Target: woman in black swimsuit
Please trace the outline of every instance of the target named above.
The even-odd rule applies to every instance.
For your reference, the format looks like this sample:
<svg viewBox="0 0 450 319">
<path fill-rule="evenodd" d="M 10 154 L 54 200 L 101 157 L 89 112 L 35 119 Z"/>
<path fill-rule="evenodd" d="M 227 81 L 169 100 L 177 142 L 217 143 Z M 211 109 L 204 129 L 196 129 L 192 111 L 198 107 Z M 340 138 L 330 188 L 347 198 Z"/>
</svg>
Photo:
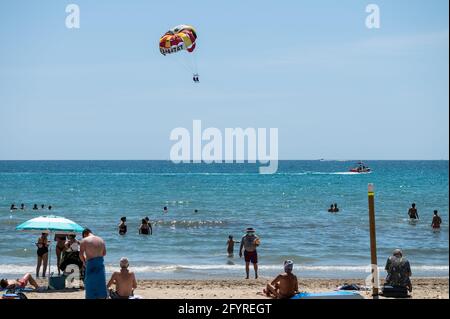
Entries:
<svg viewBox="0 0 450 319">
<path fill-rule="evenodd" d="M 36 273 L 36 277 L 39 277 L 39 274 L 40 270 L 42 264 L 43 266 L 43 270 L 42 275 L 45 279 L 48 261 L 48 236 L 46 233 L 42 233 L 41 236 L 36 244 L 37 248 L 37 262 Z"/>
<path fill-rule="evenodd" d="M 125 235 L 127 232 L 126 217 L 121 217 L 121 221 L 119 225 L 118 224 L 119 231 L 119 235 Z"/>
<path fill-rule="evenodd" d="M 150 234 L 150 228 L 148 224 L 146 219 L 142 219 L 141 224 L 139 228 L 139 234 L 148 235 Z"/>
</svg>

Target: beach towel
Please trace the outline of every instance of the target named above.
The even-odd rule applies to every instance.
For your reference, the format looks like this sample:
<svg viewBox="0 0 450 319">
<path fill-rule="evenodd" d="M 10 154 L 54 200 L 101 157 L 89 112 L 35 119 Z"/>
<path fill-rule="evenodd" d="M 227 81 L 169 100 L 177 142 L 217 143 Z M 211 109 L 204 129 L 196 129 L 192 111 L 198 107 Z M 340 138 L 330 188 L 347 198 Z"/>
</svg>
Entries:
<svg viewBox="0 0 450 319">
<path fill-rule="evenodd" d="M 103 257 L 96 257 L 86 261 L 85 280 L 84 282 L 85 286 L 85 295 L 86 299 L 106 299 L 108 295 L 106 287 L 106 279 L 105 272 L 104 261 Z"/>
<path fill-rule="evenodd" d="M 363 299 L 365 298 L 358 293 L 354 291 L 329 291 L 331 292 L 326 292 L 312 293 L 302 292 L 298 294 L 291 298 L 292 299 Z"/>
</svg>

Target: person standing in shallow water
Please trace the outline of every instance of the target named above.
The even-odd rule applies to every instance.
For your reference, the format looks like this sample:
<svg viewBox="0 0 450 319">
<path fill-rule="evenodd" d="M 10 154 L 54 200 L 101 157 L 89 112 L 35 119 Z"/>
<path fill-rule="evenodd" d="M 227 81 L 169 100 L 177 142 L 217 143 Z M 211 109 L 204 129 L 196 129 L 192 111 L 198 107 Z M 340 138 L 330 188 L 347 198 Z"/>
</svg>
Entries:
<svg viewBox="0 0 450 319">
<path fill-rule="evenodd" d="M 150 235 L 152 235 L 152 225 L 150 220 L 148 216 L 144 218 L 146 219 L 145 220 L 148 226 L 150 231 Z"/>
<path fill-rule="evenodd" d="M 141 224 L 139 228 L 139 234 L 142 235 L 150 235 L 151 233 L 151 229 L 148 224 L 146 219 L 145 218 L 141 220 Z"/>
<path fill-rule="evenodd" d="M 417 210 L 416 208 L 416 204 L 414 203 L 413 202 L 410 209 L 409 207 L 408 214 L 410 219 L 417 219 L 417 220 L 419 219 L 419 215 Z"/>
<path fill-rule="evenodd" d="M 442 225 L 442 220 L 440 216 L 438 215 L 438 211 L 436 210 L 434 210 L 434 215 L 432 220 L 431 227 L 434 229 L 440 229 L 441 223 Z"/>
<path fill-rule="evenodd" d="M 227 245 L 227 249 L 228 257 L 230 258 L 234 257 L 234 244 L 240 242 L 234 241 L 232 234 L 228 238 Z"/>
<path fill-rule="evenodd" d="M 256 248 L 260 245 L 260 241 L 259 237 L 255 235 L 255 228 L 246 228 L 246 235 L 242 237 L 241 243 L 239 251 L 239 256 L 241 259 L 244 254 L 245 261 L 246 279 L 249 279 L 249 266 L 251 262 L 254 268 L 255 274 L 255 279 L 259 278 L 258 277 L 258 257 Z"/>
<path fill-rule="evenodd" d="M 120 222 L 118 226 L 119 235 L 125 235 L 127 232 L 126 217 L 121 217 Z"/>
</svg>

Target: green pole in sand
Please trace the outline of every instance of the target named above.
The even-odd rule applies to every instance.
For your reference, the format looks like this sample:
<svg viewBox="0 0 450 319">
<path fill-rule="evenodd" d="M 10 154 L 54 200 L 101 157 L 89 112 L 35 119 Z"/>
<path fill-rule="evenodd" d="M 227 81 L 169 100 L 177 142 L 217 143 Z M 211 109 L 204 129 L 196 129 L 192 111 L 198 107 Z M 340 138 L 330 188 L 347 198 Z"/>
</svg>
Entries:
<svg viewBox="0 0 450 319">
<path fill-rule="evenodd" d="M 377 297 L 379 292 L 378 285 L 378 270 L 377 261 L 376 242 L 376 238 L 375 215 L 374 192 L 374 187 L 371 182 L 368 186 L 368 200 L 369 212 L 370 234 L 371 260 L 372 282 L 372 296 Z"/>
</svg>

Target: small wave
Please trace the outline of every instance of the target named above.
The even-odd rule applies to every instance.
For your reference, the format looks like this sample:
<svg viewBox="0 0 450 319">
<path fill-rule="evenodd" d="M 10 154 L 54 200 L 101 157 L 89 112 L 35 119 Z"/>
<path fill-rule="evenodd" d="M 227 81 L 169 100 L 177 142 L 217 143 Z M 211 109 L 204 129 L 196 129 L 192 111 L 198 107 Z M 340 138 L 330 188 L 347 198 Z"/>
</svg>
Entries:
<svg viewBox="0 0 450 319">
<path fill-rule="evenodd" d="M 243 266 L 244 265 L 238 264 L 231 265 L 225 264 L 217 264 L 211 265 L 205 264 L 181 265 L 155 265 L 149 266 L 145 265 L 131 266 L 130 268 L 137 273 L 165 273 L 197 271 L 241 271 Z M 370 266 L 366 265 L 344 266 L 346 265 L 334 266 L 308 266 L 300 264 L 296 266 L 296 271 L 300 273 L 305 272 L 311 272 L 320 273 L 327 272 L 334 273 L 338 272 L 353 273 L 370 273 Z M 0 274 L 23 274 L 29 272 L 33 273 L 36 268 L 32 265 L 16 265 L 0 264 Z M 419 272 L 423 274 L 448 273 L 449 269 L 449 265 L 421 265 L 412 267 L 412 272 Z M 281 271 L 281 265 L 260 265 L 258 269 L 270 271 Z M 111 265 L 106 265 L 106 270 L 109 274 L 117 270 L 117 265 L 109 264 Z M 380 272 L 384 271 L 383 267 L 379 267 Z"/>
</svg>

